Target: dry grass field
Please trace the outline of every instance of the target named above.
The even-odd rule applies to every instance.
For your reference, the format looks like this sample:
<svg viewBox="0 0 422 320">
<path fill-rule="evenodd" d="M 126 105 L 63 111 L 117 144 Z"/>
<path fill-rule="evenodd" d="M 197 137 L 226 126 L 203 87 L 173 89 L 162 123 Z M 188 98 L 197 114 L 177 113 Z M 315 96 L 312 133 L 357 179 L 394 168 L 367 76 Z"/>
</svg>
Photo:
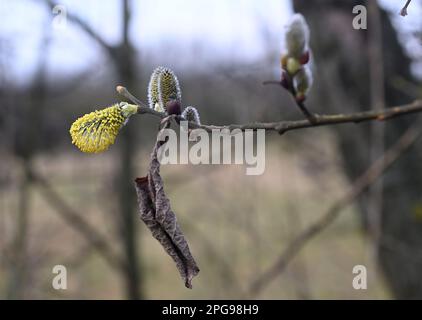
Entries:
<svg viewBox="0 0 422 320">
<path fill-rule="evenodd" d="M 292 238 L 323 214 L 348 186 L 342 171 L 334 136 L 321 128 L 310 135 L 304 134 L 291 136 L 287 139 L 267 134 L 266 155 L 266 171 L 261 177 L 245 176 L 245 167 L 233 165 L 179 165 L 162 167 L 166 190 L 201 271 L 193 281 L 193 291 L 185 288 L 172 261 L 139 219 L 140 235 L 139 239 L 144 291 L 148 299 L 222 299 L 246 297 L 250 283 L 272 264 Z M 284 272 L 255 298 L 262 299 L 335 299 L 390 298 L 381 275 L 376 270 L 355 209 L 350 205 L 337 220 L 301 251 Z M 48 298 L 123 299 L 122 280 L 70 225 L 64 222 L 37 189 L 33 186 L 30 193 L 30 219 L 28 264 L 30 272 L 26 287 L 25 298 Z M 99 155 L 85 155 L 73 148 L 53 155 L 36 157 L 35 165 L 54 186 L 55 190 L 74 208 L 107 237 L 114 248 L 115 236 L 116 202 L 114 197 L 112 171 L 115 161 L 113 151 Z M 18 185 L 12 183 L 20 180 L 19 164 L 13 159 L 4 158 L 1 165 L 3 178 L 11 183 L 3 184 L 0 195 L 0 245 L 5 249 L 12 238 L 18 201 Z M 68 274 L 68 290 L 56 291 L 51 287 L 52 267 L 58 264 L 66 265 Z M 352 288 L 352 268 L 360 263 L 368 268 L 368 290 L 357 291 Z M 7 249 L 0 266 L 0 293 L 6 292 L 8 273 L 14 268 L 7 264 Z M 150 152 L 146 149 L 137 155 L 137 171 L 139 175 L 145 174 Z"/>
</svg>

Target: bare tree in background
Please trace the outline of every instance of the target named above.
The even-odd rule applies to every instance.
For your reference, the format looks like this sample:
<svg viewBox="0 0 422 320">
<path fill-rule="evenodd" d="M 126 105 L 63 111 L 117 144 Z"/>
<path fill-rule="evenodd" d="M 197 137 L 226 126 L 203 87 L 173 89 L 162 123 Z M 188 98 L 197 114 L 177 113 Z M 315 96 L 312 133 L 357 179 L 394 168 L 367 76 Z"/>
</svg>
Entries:
<svg viewBox="0 0 422 320">
<path fill-rule="evenodd" d="M 134 299 L 138 299 L 142 298 L 141 283 L 141 275 L 139 265 L 137 234 L 137 215 L 135 211 L 135 199 L 132 180 L 134 176 L 133 163 L 135 146 L 133 126 L 127 126 L 122 133 L 122 139 L 120 142 L 121 149 L 120 156 L 120 166 L 117 178 L 117 191 L 119 194 L 119 200 L 121 215 L 121 237 L 123 241 L 125 254 L 127 259 L 127 269 L 126 285 L 128 298 Z M 135 65 L 134 50 L 129 40 L 129 33 L 130 13 L 129 0 L 122 0 L 123 32 L 122 36 L 123 41 L 115 50 L 114 60 L 118 71 L 118 75 L 120 82 L 125 84 L 129 87 L 134 89 L 136 79 L 135 72 L 136 68 Z"/>
<path fill-rule="evenodd" d="M 21 106 L 14 113 L 14 120 L 15 139 L 13 139 L 13 150 L 16 157 L 20 160 L 22 165 L 21 176 L 19 184 L 18 208 L 17 212 L 16 227 L 14 231 L 14 237 L 10 252 L 11 259 L 9 264 L 10 276 L 7 291 L 8 298 L 13 299 L 18 299 L 25 298 L 25 286 L 28 284 L 30 271 L 29 269 L 28 238 L 30 222 L 31 192 L 33 181 L 31 174 L 33 159 L 38 150 L 39 142 L 37 131 L 42 125 L 42 120 L 43 108 L 46 97 L 46 53 L 49 43 L 49 32 L 46 28 L 44 35 L 38 54 L 39 58 L 38 65 L 32 84 L 29 90 L 29 94 L 23 98 Z"/>
<path fill-rule="evenodd" d="M 374 34 L 382 34 L 389 39 L 382 39 L 377 43 L 367 37 L 367 31 L 352 30 L 352 7 L 359 2 L 349 0 L 345 5 L 338 2 L 317 0 L 313 3 L 298 0 L 293 4 L 308 17 L 313 31 L 313 48 L 315 52 L 317 87 L 308 107 L 314 111 L 333 115 L 320 115 L 318 125 L 329 125 L 350 122 L 332 130 L 337 130 L 347 172 L 352 180 L 383 152 L 384 130 L 377 131 L 383 123 L 378 121 L 360 126 L 358 130 L 350 130 L 354 122 L 388 119 L 398 108 L 402 114 L 422 111 L 422 102 L 406 105 L 402 104 L 407 100 L 413 100 L 415 96 L 405 94 L 383 79 L 393 79 L 397 76 L 407 79 L 411 78 L 408 72 L 409 62 L 394 36 L 395 32 L 383 11 L 379 12 L 383 30 Z M 123 128 L 117 144 L 119 161 L 114 171 L 114 193 L 118 200 L 118 235 L 123 254 L 115 255 L 109 252 L 109 242 L 86 223 L 83 213 L 72 210 L 55 190 L 55 185 L 45 180 L 33 171 L 32 161 L 37 145 L 35 130 L 41 125 L 42 106 L 46 88 L 40 71 L 25 111 L 26 120 L 18 123 L 23 127 L 22 135 L 15 135 L 24 142 L 21 146 L 17 140 L 17 152 L 23 160 L 23 174 L 20 186 L 20 205 L 13 253 L 17 253 L 10 266 L 15 266 L 9 288 L 9 297 L 21 298 L 28 265 L 25 261 L 30 205 L 29 186 L 37 182 L 48 203 L 56 208 L 69 226 L 80 231 L 90 246 L 99 252 L 111 266 L 115 266 L 124 281 L 126 297 L 130 299 L 143 298 L 143 275 L 139 260 L 138 225 L 132 181 L 135 176 L 133 154 L 137 147 L 134 135 L 135 125 L 129 125 Z M 420 152 L 406 156 L 394 166 L 384 182 L 375 186 L 375 197 L 360 198 L 362 219 L 369 232 L 376 233 L 375 249 L 380 250 L 379 258 L 397 297 L 420 297 L 422 289 L 418 272 L 422 262 L 410 254 L 403 255 L 402 247 L 410 253 L 422 243 L 420 236 L 420 223 L 412 214 L 414 207 L 418 205 L 421 184 L 414 172 L 419 172 Z M 129 39 L 129 27 L 131 19 L 130 0 L 122 0 L 122 41 L 117 45 L 109 45 L 83 20 L 69 12 L 69 27 L 78 27 L 100 45 L 116 72 L 116 82 L 135 92 L 139 80 L 134 48 Z M 312 123 L 304 120 L 229 125 L 225 128 L 262 128 L 282 134 L 291 130 L 313 127 Z M 388 144 L 399 137 L 413 118 L 409 117 L 385 125 Z M 213 260 L 220 262 L 225 287 L 237 290 L 236 274 L 230 274 L 232 267 L 214 253 Z M 368 105 L 378 110 L 387 105 L 400 105 L 395 109 L 388 109 L 387 114 L 353 113 Z M 314 228 L 307 238 L 299 238 L 299 246 L 292 240 L 293 246 L 300 247 L 335 218 L 338 213 L 329 215 L 328 222 Z M 246 104 L 250 104 L 253 93 L 258 96 L 256 104 L 264 104 L 256 93 L 257 81 L 249 81 Z M 253 233 L 252 208 L 246 208 L 248 216 L 243 217 L 249 233 Z M 377 217 L 371 221 L 368 202 L 372 199 Z M 287 263 L 285 258 L 276 267 L 278 273 Z M 247 121 L 245 109 L 239 107 L 239 114 Z M 256 108 L 259 115 L 252 119 L 261 119 L 264 109 Z M 412 262 L 409 266 L 401 266 L 410 255 Z M 218 100 L 207 99 L 210 106 L 216 106 Z M 202 125 L 207 131 L 221 126 Z M 231 92 L 230 98 L 221 102 L 225 106 L 228 100 L 238 96 Z M 139 114 L 154 112 L 149 109 L 139 110 Z M 53 1 L 41 0 L 50 4 L 49 8 L 54 6 Z M 210 251 L 214 250 L 212 245 L 204 244 Z M 303 293 L 305 298 L 309 294 L 305 286 Z M 297 251 L 292 254 L 287 248 L 287 257 L 293 256 Z M 343 22 L 350 16 L 350 25 Z M 200 89 L 198 96 L 207 96 Z M 208 72 L 204 77 L 209 81 L 210 76 Z M 368 44 L 373 46 L 374 50 L 368 50 Z M 224 94 L 226 88 L 216 91 Z M 367 141 L 372 132 L 373 140 Z M 381 75 L 385 68 L 386 78 Z M 227 120 L 227 115 L 223 113 L 222 118 Z M 385 44 L 385 51 L 380 45 Z M 369 93 L 368 88 L 375 88 Z M 371 158 L 371 148 L 374 152 Z"/>
<path fill-rule="evenodd" d="M 367 89 L 371 86 L 369 74 L 368 42 L 367 31 L 352 29 L 352 8 L 356 5 L 362 5 L 361 1 L 350 0 L 344 1 L 311 1 L 297 0 L 293 2 L 295 10 L 304 14 L 310 24 L 312 32 L 312 46 L 315 56 L 319 89 L 315 104 L 334 111 L 341 109 L 356 110 L 360 106 L 369 105 L 370 97 Z M 379 253 L 379 262 L 395 296 L 399 298 L 422 298 L 422 278 L 419 273 L 422 268 L 422 259 L 384 245 L 388 241 L 394 241 L 410 253 L 422 247 L 422 225 L 414 213 L 416 208 L 421 201 L 420 194 L 422 183 L 417 173 L 421 171 L 420 152 L 413 152 L 405 155 L 384 178 L 382 205 L 382 222 L 380 226 Z M 409 69 L 410 61 L 399 44 L 396 32 L 392 25 L 386 12 L 381 10 L 383 57 L 378 63 L 383 64 L 385 92 L 384 98 L 387 105 L 394 104 L 400 101 L 413 100 L 415 97 L 401 91 L 394 86 L 394 79 L 412 79 Z M 369 162 L 369 144 L 365 138 L 369 133 L 369 127 L 359 132 L 351 131 L 345 126 L 336 128 L 338 135 L 346 171 L 351 178 L 356 176 Z M 385 124 L 385 140 L 388 145 L 408 126 L 411 119 L 408 118 Z M 368 228 L 367 199 L 363 198 L 359 201 L 363 224 Z M 343 22 L 349 20 L 350 24 Z"/>
<path fill-rule="evenodd" d="M 124 272 L 124 278 L 127 298 L 132 299 L 139 299 L 143 298 L 141 285 L 143 281 L 141 277 L 139 257 L 139 246 L 137 240 L 138 229 L 135 208 L 136 201 L 133 188 L 132 180 L 135 175 L 133 168 L 134 146 L 134 126 L 128 126 L 122 131 L 120 141 L 119 166 L 116 170 L 115 184 L 116 186 L 115 190 L 118 197 L 120 212 L 118 216 L 120 238 L 122 243 L 125 259 L 126 272 Z M 129 39 L 129 29 L 131 16 L 130 11 L 130 0 L 122 0 L 121 5 L 122 27 L 121 41 L 117 46 L 112 46 L 106 43 L 97 32 L 96 32 L 84 21 L 70 13 L 67 13 L 68 20 L 80 28 L 95 41 L 96 41 L 107 55 L 117 74 L 118 81 L 130 88 L 134 88 L 137 79 L 135 72 L 137 69 L 135 61 L 135 51 Z M 47 0 L 50 8 L 55 6 L 54 2 Z"/>
</svg>

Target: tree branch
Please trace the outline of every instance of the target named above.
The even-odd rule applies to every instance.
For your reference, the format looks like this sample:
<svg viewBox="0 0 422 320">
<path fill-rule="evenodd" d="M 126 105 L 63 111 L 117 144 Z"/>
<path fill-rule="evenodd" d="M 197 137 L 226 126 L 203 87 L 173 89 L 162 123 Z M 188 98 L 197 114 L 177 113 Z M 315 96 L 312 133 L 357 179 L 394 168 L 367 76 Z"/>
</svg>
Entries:
<svg viewBox="0 0 422 320">
<path fill-rule="evenodd" d="M 332 206 L 323 216 L 292 241 L 288 245 L 273 265 L 252 283 L 249 289 L 249 293 L 252 297 L 258 294 L 277 276 L 283 272 L 291 261 L 305 246 L 312 239 L 332 223 L 340 214 L 345 207 L 351 203 L 372 185 L 407 149 L 413 145 L 422 134 L 422 129 L 417 121 L 400 137 L 398 141 L 364 172 L 361 176 L 357 178 L 350 189 L 336 202 Z"/>
<path fill-rule="evenodd" d="M 401 9 L 400 13 L 401 17 L 402 15 L 403 17 L 408 15 L 408 14 L 407 10 L 412 0 L 407 0 L 407 1 L 404 7 Z"/>
<path fill-rule="evenodd" d="M 297 92 L 296 91 L 295 86 L 294 86 L 292 77 L 289 75 L 287 71 L 283 74 L 284 80 L 284 84 L 283 81 L 265 81 L 264 80 L 263 85 L 277 85 L 282 87 L 288 91 L 295 101 L 296 104 L 305 117 L 307 119 L 313 124 L 317 121 L 314 114 L 308 110 L 305 104 L 304 100 L 298 100 L 296 97 Z"/>
<path fill-rule="evenodd" d="M 73 23 L 78 26 L 89 36 L 99 44 L 110 56 L 114 56 L 114 47 L 113 47 L 105 42 L 103 38 L 97 33 L 95 32 L 93 28 L 78 16 L 74 15 L 70 12 L 66 11 L 66 18 Z M 46 4 L 50 7 L 51 11 L 58 4 L 53 1 L 49 0 L 44 0 Z"/>
<path fill-rule="evenodd" d="M 422 100 L 417 100 L 409 104 L 378 110 L 372 110 L 368 111 L 345 114 L 319 115 L 315 115 L 315 122 L 311 124 L 310 120 L 283 121 L 262 123 L 257 122 L 245 124 L 233 124 L 220 126 L 216 125 L 198 125 L 189 121 L 189 128 L 195 129 L 200 128 L 207 131 L 227 129 L 230 130 L 239 129 L 243 131 L 249 129 L 253 130 L 264 129 L 271 131 L 275 131 L 281 134 L 289 131 L 313 127 L 333 125 L 345 123 L 357 123 L 369 121 L 381 121 L 388 120 L 405 115 L 422 112 Z M 117 86 L 116 90 L 121 95 L 138 105 L 138 114 L 149 114 L 161 119 L 167 116 L 166 114 L 158 112 L 146 106 L 147 105 L 136 98 L 123 86 Z M 179 120 L 185 120 L 181 116 L 177 116 Z"/>
</svg>

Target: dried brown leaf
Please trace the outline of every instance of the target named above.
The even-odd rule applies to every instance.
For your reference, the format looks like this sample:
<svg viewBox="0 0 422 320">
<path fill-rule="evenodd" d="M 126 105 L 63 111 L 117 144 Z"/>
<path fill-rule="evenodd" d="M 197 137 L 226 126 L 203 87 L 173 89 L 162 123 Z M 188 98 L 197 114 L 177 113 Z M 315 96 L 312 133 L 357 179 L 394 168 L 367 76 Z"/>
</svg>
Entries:
<svg viewBox="0 0 422 320">
<path fill-rule="evenodd" d="M 175 214 L 170 207 L 170 202 L 165 193 L 163 181 L 160 175 L 160 164 L 158 160 L 157 153 L 158 149 L 164 142 L 158 140 L 152 153 L 148 176 L 135 179 L 135 186 L 137 194 L 140 214 L 141 218 L 152 233 L 153 236 L 158 240 L 165 250 L 173 259 L 180 274 L 184 281 L 187 288 L 192 288 L 191 282 L 192 278 L 198 274 L 199 269 L 191 253 L 187 242 L 183 233 L 180 228 Z M 163 122 L 166 129 L 169 125 L 171 120 L 168 119 Z"/>
</svg>

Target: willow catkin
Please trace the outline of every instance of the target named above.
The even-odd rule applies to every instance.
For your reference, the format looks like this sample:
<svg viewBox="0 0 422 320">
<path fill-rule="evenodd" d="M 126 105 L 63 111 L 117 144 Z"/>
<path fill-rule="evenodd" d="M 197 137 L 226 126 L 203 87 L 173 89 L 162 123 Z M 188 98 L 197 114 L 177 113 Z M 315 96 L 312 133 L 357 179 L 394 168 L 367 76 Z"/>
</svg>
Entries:
<svg viewBox="0 0 422 320">
<path fill-rule="evenodd" d="M 107 150 L 114 142 L 121 127 L 125 124 L 129 117 L 137 111 L 137 106 L 125 103 L 120 104 L 116 104 L 104 109 L 94 111 L 79 118 L 73 123 L 70 129 L 70 134 L 72 139 L 72 143 L 78 147 L 82 152 L 91 153 L 97 153 Z"/>
</svg>

